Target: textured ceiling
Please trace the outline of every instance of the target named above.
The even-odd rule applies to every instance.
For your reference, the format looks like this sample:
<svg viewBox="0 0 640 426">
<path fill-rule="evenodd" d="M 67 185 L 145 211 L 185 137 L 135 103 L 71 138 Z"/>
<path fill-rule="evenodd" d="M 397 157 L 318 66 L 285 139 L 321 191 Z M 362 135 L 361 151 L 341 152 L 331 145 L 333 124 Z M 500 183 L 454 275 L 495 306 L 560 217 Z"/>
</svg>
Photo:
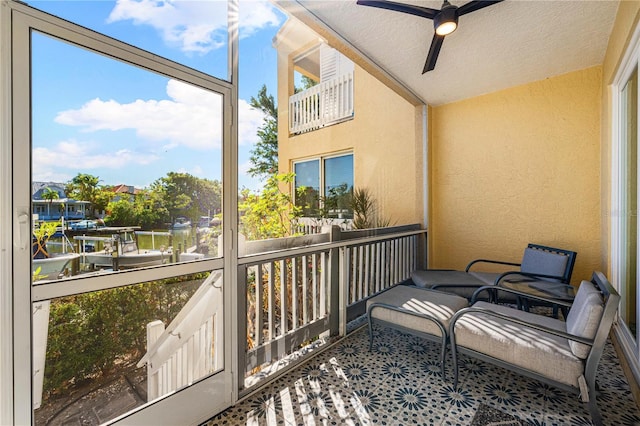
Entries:
<svg viewBox="0 0 640 426">
<path fill-rule="evenodd" d="M 458 29 L 445 38 L 435 69 L 423 75 L 422 70 L 434 31 L 432 20 L 392 11 L 356 5 L 355 0 L 298 0 L 297 3 L 346 40 L 361 53 L 429 104 L 436 105 L 447 103 L 585 68 L 602 63 L 618 5 L 618 1 L 552 0 L 508 0 L 460 17 Z M 403 2 L 440 9 L 442 2 L 408 0 Z M 467 2 L 453 0 L 452 4 L 459 6 Z"/>
</svg>

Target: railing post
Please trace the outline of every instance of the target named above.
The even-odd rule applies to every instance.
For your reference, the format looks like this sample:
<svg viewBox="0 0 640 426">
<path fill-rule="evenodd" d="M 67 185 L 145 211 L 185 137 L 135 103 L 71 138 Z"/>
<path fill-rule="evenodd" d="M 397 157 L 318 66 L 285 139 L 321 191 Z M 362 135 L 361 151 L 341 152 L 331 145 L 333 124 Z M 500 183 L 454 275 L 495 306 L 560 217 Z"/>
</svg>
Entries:
<svg viewBox="0 0 640 426">
<path fill-rule="evenodd" d="M 158 373 L 154 374 L 151 374 L 153 367 L 149 361 L 147 364 L 147 401 L 154 400 L 165 393 L 159 389 Z M 155 343 L 165 330 L 165 326 L 163 322 L 158 319 L 147 324 L 147 350 Z"/>
<path fill-rule="evenodd" d="M 343 308 L 340 305 L 342 297 L 341 294 L 340 259 L 340 250 L 336 248 L 332 248 L 329 252 L 329 273 L 328 277 L 329 291 L 329 323 L 330 333 L 332 336 L 341 335 L 343 326 L 340 323 L 342 319 L 340 313 Z M 330 242 L 340 241 L 341 237 L 341 230 L 339 226 L 333 225 L 326 225 L 322 227 L 322 233 L 330 233 Z"/>
<path fill-rule="evenodd" d="M 237 269 L 237 312 L 241 314 L 238 315 L 238 327 L 237 331 L 238 335 L 238 369 L 237 374 L 238 392 L 245 388 L 245 376 L 247 364 L 247 288 L 247 268 L 240 264 Z M 256 275 L 256 289 L 261 283 L 261 277 Z M 215 343 L 216 347 L 222 343 L 217 341 Z M 256 316 L 261 314 L 261 312 L 256 312 Z"/>
<path fill-rule="evenodd" d="M 417 255 L 416 264 L 416 269 L 427 269 L 428 265 L 427 254 L 428 254 L 427 243 L 427 232 L 420 234 L 416 236 L 417 240 L 416 243 L 417 247 L 416 248 L 416 257 Z"/>
</svg>

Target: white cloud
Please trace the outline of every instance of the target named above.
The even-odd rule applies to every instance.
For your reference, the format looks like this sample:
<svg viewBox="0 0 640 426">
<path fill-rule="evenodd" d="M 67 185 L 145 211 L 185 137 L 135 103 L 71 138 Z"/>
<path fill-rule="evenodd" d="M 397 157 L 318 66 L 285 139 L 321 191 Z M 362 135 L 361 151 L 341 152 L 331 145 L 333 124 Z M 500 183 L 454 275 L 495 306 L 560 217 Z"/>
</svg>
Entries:
<svg viewBox="0 0 640 426">
<path fill-rule="evenodd" d="M 166 89 L 169 100 L 137 100 L 126 105 L 113 100 L 104 101 L 98 98 L 89 101 L 78 109 L 62 111 L 56 116 L 55 121 L 60 124 L 80 127 L 86 132 L 105 130 L 115 130 L 133 129 L 138 137 L 144 141 L 164 143 L 165 150 L 181 146 L 197 150 L 220 149 L 222 136 L 222 96 L 175 80 L 169 80 Z M 259 110 L 253 108 L 244 100 L 240 99 L 238 103 L 239 113 L 239 144 L 249 145 L 257 143 L 257 130 L 263 123 L 264 114 Z"/>
<path fill-rule="evenodd" d="M 197 165 L 194 165 L 189 168 L 191 169 L 184 168 L 180 168 L 175 171 L 178 173 L 185 173 L 198 177 L 204 177 L 204 170 L 201 166 Z"/>
<path fill-rule="evenodd" d="M 149 153 L 141 154 L 128 149 L 123 149 L 111 151 L 95 143 L 87 141 L 80 142 L 75 140 L 61 141 L 55 146 L 49 148 L 37 147 L 33 149 L 33 160 L 34 180 L 45 180 L 66 181 L 71 178 L 60 170 L 67 164 L 73 175 L 77 174 L 76 169 L 80 163 L 85 170 L 100 169 L 121 169 L 138 165 L 146 165 L 152 163 L 159 158 Z"/>
<path fill-rule="evenodd" d="M 239 33 L 240 37 L 247 37 L 251 35 L 262 28 L 270 26 L 277 27 L 281 25 L 281 19 L 276 11 L 275 7 L 265 0 L 258 1 L 252 0 L 244 1 L 240 0 L 239 5 L 240 10 L 239 17 Z"/>
<path fill-rule="evenodd" d="M 175 80 L 170 80 L 167 84 L 167 93 L 171 100 L 137 100 L 126 105 L 113 100 L 104 101 L 98 98 L 85 103 L 80 109 L 63 111 L 56 116 L 55 121 L 60 124 L 82 127 L 84 131 L 90 132 L 102 130 L 112 130 L 134 129 L 139 138 L 147 141 L 167 143 L 168 147 L 185 146 L 200 150 L 214 149 L 221 146 L 222 113 L 221 96 L 186 84 Z"/>
<path fill-rule="evenodd" d="M 227 32 L 227 2 L 219 0 L 201 1 L 167 0 L 117 0 L 116 5 L 108 18 L 108 23 L 130 20 L 137 25 L 149 25 L 159 31 L 165 43 L 171 46 L 175 46 L 185 52 L 193 52 L 203 54 L 225 45 Z M 240 1 L 240 37 L 250 35 L 259 29 L 269 26 L 279 26 L 281 20 L 274 8 L 266 0 L 254 1 Z"/>
<path fill-rule="evenodd" d="M 260 110 L 251 107 L 249 103 L 243 99 L 239 99 L 238 104 L 238 108 L 239 122 L 238 131 L 239 145 L 252 145 L 258 142 L 257 129 L 263 125 L 264 113 Z"/>
</svg>

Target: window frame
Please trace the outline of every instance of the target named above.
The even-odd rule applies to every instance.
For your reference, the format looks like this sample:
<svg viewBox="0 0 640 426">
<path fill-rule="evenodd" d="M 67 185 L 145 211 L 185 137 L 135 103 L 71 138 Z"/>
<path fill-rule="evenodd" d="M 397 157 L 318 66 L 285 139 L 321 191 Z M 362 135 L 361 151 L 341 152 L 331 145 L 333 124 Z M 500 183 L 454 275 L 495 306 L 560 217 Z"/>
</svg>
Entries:
<svg viewBox="0 0 640 426">
<path fill-rule="evenodd" d="M 625 220 L 625 215 L 622 210 L 626 207 L 625 190 L 628 158 L 626 144 L 626 98 L 623 93 L 626 84 L 631 77 L 635 69 L 640 69 L 640 24 L 634 30 L 627 48 L 623 56 L 610 88 L 611 98 L 611 130 L 610 185 L 610 210 L 609 214 L 610 238 L 610 275 L 611 281 L 621 294 L 625 292 L 623 286 L 626 279 L 626 254 L 624 245 L 627 231 Z M 625 357 L 629 362 L 630 369 L 636 380 L 640 380 L 640 345 L 637 340 L 638 336 L 634 336 L 618 311 L 617 316 L 619 320 L 613 328 Z M 636 291 L 636 316 L 640 315 L 640 291 Z M 636 283 L 636 290 L 640 290 L 640 284 Z M 638 109 L 640 115 L 640 99 Z M 640 181 L 637 187 L 640 191 Z M 639 266 L 640 262 L 636 261 Z"/>
<path fill-rule="evenodd" d="M 350 156 L 352 157 L 352 176 L 353 188 L 355 188 L 355 156 L 352 150 L 338 153 L 334 153 L 327 155 L 321 155 L 297 159 L 291 161 L 291 169 L 295 176 L 295 168 L 297 164 L 313 161 L 318 161 L 319 167 L 319 196 L 318 207 L 320 210 L 323 206 L 322 201 L 325 196 L 326 198 L 326 169 L 325 164 L 326 160 L 343 157 Z M 292 187 L 292 197 L 293 203 L 297 208 L 297 187 L 294 179 Z"/>
<path fill-rule="evenodd" d="M 223 270 L 224 276 L 224 375 L 225 389 L 213 405 L 211 398 L 213 375 L 195 382 L 190 386 L 165 398 L 148 403 L 109 422 L 169 424 L 185 421 L 190 423 L 204 421 L 215 411 L 224 408 L 237 400 L 238 390 L 232 372 L 237 370 L 237 336 L 232 331 L 238 322 L 231 311 L 237 298 L 232 285 L 237 276 L 237 178 L 237 123 L 237 82 L 228 82 L 187 67 L 17 2 L 11 1 L 0 4 L 0 41 L 3 47 L 0 51 L 0 90 L 3 94 L 0 100 L 0 149 L 3 155 L 0 161 L 2 196 L 0 223 L 5 230 L 0 237 L 4 254 L 0 262 L 0 278 L 5 285 L 0 286 L 1 345 L 0 364 L 0 424 L 31 424 L 33 420 L 32 397 L 32 304 L 64 296 L 122 287 L 144 282 L 194 273 Z M 34 30 L 117 60 L 220 94 L 223 100 L 222 117 L 222 162 L 224 251 L 222 257 L 187 263 L 180 263 L 91 277 L 78 277 L 48 285 L 20 285 L 26 282 L 31 283 L 30 231 L 32 202 L 31 194 L 30 39 Z M 229 0 L 229 76 L 237 76 L 237 0 Z M 192 420 L 184 419 L 185 410 L 189 410 Z"/>
</svg>

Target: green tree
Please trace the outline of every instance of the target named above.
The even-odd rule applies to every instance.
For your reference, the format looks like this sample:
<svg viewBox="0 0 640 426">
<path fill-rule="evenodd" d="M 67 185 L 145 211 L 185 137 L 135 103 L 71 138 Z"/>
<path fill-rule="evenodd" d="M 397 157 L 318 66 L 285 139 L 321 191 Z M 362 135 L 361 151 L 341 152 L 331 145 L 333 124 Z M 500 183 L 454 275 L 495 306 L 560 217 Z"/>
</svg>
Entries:
<svg viewBox="0 0 640 426">
<path fill-rule="evenodd" d="M 107 207 L 108 215 L 107 220 L 110 226 L 137 226 L 138 224 L 137 217 L 134 204 L 127 199 L 125 198 L 119 200 L 110 202 Z"/>
<path fill-rule="evenodd" d="M 48 201 L 48 205 L 47 214 L 50 218 L 51 214 L 51 208 L 53 201 L 59 199 L 59 195 L 57 191 L 53 190 L 49 187 L 47 187 L 42 190 L 41 198 Z"/>
<path fill-rule="evenodd" d="M 96 213 L 105 210 L 114 193 L 108 188 L 103 186 L 99 186 L 100 178 L 89 174 L 80 173 L 65 185 L 65 191 L 68 197 L 78 200 L 91 202 L 88 212 L 88 217 L 96 217 Z"/>
<path fill-rule="evenodd" d="M 162 320 L 167 326 L 196 290 L 205 278 L 207 274 L 193 274 L 125 287 L 88 293 L 56 299 L 51 304 L 45 370 L 45 393 L 50 394 L 81 384 L 85 380 L 94 379 L 107 374 L 132 368 L 146 350 L 145 325 L 154 320 Z"/>
<path fill-rule="evenodd" d="M 170 215 L 168 210 L 163 203 L 162 194 L 151 190 L 141 190 L 135 197 L 134 207 L 137 223 L 140 226 L 144 229 L 148 229 L 159 228 L 165 223 L 170 221 Z"/>
<path fill-rule="evenodd" d="M 319 83 L 315 80 L 305 75 L 301 75 L 301 79 L 302 87 L 297 87 L 297 85 L 294 89 L 294 93 L 298 93 L 313 87 Z"/>
<path fill-rule="evenodd" d="M 169 172 L 166 177 L 160 178 L 151 185 L 151 190 L 156 198 L 162 200 L 162 204 L 168 213 L 170 220 L 174 220 L 177 216 L 185 216 L 194 221 L 200 216 L 221 211 L 222 184 L 216 180 L 213 181 L 195 177 L 187 173 Z"/>
<path fill-rule="evenodd" d="M 290 235 L 292 222 L 299 216 L 300 209 L 294 205 L 289 194 L 283 193 L 280 189 L 280 184 L 291 184 L 294 174 L 274 174 L 268 178 L 261 192 L 256 194 L 248 190 L 243 190 L 241 200 L 239 204 L 240 222 L 240 232 L 244 234 L 248 240 L 255 240 L 284 237 Z"/>
<path fill-rule="evenodd" d="M 264 113 L 263 125 L 258 129 L 257 133 L 259 140 L 251 152 L 250 159 L 252 166 L 247 172 L 253 177 L 260 177 L 264 178 L 278 173 L 278 138 L 277 115 L 277 106 L 273 96 L 267 94 L 267 88 L 264 84 L 259 91 L 257 97 L 251 97 L 250 104 L 252 107 L 258 109 Z"/>
</svg>

